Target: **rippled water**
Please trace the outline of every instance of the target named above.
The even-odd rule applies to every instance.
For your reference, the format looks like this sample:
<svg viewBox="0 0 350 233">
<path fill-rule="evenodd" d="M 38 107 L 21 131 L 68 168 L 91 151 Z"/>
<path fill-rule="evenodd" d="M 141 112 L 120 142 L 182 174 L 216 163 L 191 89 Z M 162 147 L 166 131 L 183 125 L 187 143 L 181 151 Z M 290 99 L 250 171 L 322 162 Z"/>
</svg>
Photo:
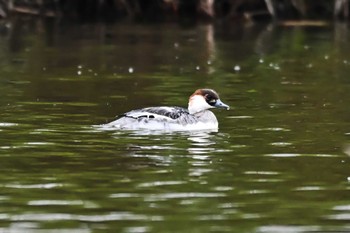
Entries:
<svg viewBox="0 0 350 233">
<path fill-rule="evenodd" d="M 17 20 L 6 24 L 0 38 L 0 101 L 1 105 L 0 140 L 0 231 L 5 232 L 253 232 L 261 233 L 284 232 L 350 231 L 350 142 L 349 77 L 350 65 L 348 26 L 339 24 L 322 27 L 283 27 L 275 25 L 200 25 L 190 28 L 183 28 L 177 25 L 80 25 L 68 26 L 36 20 L 26 21 Z M 158 105 L 187 105 L 188 96 L 198 87 L 211 87 L 219 92 L 223 101 L 234 108 L 229 111 L 214 111 L 221 125 L 218 132 L 198 132 L 106 131 L 94 126 L 114 120 L 114 116 L 130 109 Z"/>
</svg>

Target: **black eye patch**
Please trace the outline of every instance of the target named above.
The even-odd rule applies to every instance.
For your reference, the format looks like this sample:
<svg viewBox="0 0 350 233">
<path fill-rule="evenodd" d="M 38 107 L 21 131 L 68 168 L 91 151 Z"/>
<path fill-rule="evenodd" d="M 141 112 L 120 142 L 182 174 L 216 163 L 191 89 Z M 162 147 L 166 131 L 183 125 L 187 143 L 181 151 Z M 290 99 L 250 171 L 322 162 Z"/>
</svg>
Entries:
<svg viewBox="0 0 350 233">
<path fill-rule="evenodd" d="M 205 95 L 206 102 L 210 105 L 214 105 L 216 103 L 217 99 L 209 94 Z"/>
</svg>

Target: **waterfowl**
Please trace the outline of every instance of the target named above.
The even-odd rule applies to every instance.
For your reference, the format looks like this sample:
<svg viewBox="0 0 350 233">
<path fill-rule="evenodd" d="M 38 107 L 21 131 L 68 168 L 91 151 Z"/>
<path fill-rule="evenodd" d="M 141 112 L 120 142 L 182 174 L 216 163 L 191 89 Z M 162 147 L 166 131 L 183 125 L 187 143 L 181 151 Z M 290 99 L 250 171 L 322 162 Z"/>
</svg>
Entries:
<svg viewBox="0 0 350 233">
<path fill-rule="evenodd" d="M 216 116 L 208 109 L 217 108 L 223 108 L 228 110 L 229 106 L 225 104 L 221 101 L 217 92 L 211 89 L 198 89 L 189 97 L 188 108 L 160 106 L 158 107 L 149 107 L 130 111 L 118 116 L 117 119 L 105 125 L 105 126 L 120 129 L 135 130 L 139 129 L 156 130 L 181 130 L 179 131 L 188 130 L 218 129 L 218 122 Z"/>
</svg>

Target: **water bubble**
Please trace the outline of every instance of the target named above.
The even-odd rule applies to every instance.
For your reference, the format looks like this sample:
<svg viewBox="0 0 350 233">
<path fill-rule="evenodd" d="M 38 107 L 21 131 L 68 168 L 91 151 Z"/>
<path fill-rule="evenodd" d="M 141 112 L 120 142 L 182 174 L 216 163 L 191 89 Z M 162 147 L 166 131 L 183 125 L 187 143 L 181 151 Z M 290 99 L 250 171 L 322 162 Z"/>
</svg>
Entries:
<svg viewBox="0 0 350 233">
<path fill-rule="evenodd" d="M 200 70 L 200 66 L 196 66 L 196 70 L 199 71 Z"/>
<path fill-rule="evenodd" d="M 80 70 L 76 72 L 78 73 L 76 74 L 81 75 L 82 73 L 82 71 Z"/>
<path fill-rule="evenodd" d="M 129 73 L 134 73 L 134 68 L 133 67 L 129 67 L 128 70 Z"/>
<path fill-rule="evenodd" d="M 234 68 L 235 71 L 237 72 L 241 70 L 241 67 L 239 65 L 235 65 Z"/>
<path fill-rule="evenodd" d="M 259 59 L 259 63 L 264 63 L 264 60 L 263 59 Z"/>
<path fill-rule="evenodd" d="M 78 65 L 77 67 L 78 69 L 82 69 L 84 67 L 82 65 Z"/>
<path fill-rule="evenodd" d="M 330 59 L 329 58 L 329 55 L 325 55 L 324 58 L 326 60 Z"/>
</svg>

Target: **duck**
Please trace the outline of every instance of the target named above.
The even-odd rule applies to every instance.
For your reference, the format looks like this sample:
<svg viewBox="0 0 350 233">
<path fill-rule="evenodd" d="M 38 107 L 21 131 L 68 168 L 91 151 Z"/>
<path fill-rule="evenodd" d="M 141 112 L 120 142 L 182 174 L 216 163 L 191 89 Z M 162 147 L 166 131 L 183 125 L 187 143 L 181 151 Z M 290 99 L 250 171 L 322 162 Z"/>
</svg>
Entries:
<svg viewBox="0 0 350 233">
<path fill-rule="evenodd" d="M 204 88 L 202 89 L 198 89 L 189 97 L 188 108 L 173 106 L 168 106 L 148 107 L 129 111 L 120 115 L 113 121 L 104 125 L 104 126 L 123 130 L 139 130 L 143 129 L 148 130 L 184 131 L 203 130 L 217 130 L 219 125 L 216 117 L 210 109 L 217 108 L 221 108 L 229 110 L 229 106 L 221 101 L 217 92 L 212 89 Z"/>
</svg>

